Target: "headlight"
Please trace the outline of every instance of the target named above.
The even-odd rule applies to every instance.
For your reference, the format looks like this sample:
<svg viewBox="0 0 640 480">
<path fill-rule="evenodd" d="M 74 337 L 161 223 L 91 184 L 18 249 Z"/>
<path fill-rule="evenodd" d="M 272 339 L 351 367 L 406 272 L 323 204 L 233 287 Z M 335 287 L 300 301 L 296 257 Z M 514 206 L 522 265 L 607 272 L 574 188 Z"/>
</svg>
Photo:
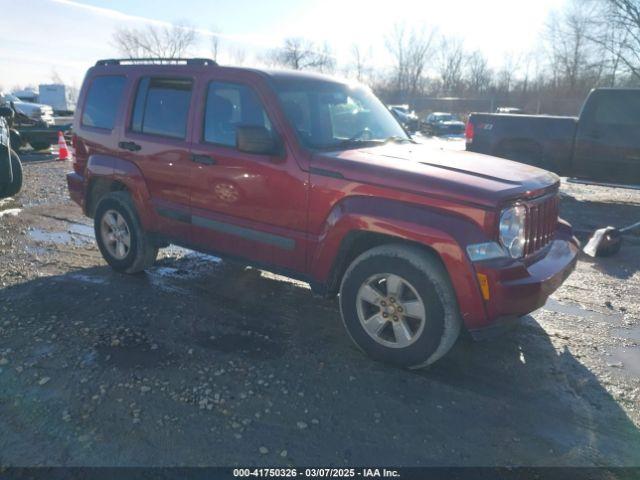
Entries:
<svg viewBox="0 0 640 480">
<path fill-rule="evenodd" d="M 473 244 L 466 246 L 467 253 L 471 261 L 480 261 L 507 257 L 508 255 L 502 246 L 495 242 L 487 242 L 485 243 Z"/>
<path fill-rule="evenodd" d="M 516 258 L 523 256 L 526 239 L 525 236 L 525 228 L 526 210 L 524 206 L 520 205 L 515 205 L 504 210 L 501 215 L 499 229 L 499 240 L 511 257 Z"/>
</svg>

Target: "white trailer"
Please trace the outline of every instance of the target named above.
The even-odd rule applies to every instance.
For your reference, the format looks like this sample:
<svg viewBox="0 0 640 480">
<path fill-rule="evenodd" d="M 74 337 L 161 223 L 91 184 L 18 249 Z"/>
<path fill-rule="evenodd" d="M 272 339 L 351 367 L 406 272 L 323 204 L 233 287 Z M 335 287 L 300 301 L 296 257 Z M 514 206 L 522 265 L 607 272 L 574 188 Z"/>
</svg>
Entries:
<svg viewBox="0 0 640 480">
<path fill-rule="evenodd" d="M 39 102 L 43 104 L 50 105 L 53 109 L 55 113 L 61 114 L 70 113 L 75 109 L 75 105 L 71 96 L 70 88 L 62 84 L 41 84 L 39 87 Z"/>
</svg>

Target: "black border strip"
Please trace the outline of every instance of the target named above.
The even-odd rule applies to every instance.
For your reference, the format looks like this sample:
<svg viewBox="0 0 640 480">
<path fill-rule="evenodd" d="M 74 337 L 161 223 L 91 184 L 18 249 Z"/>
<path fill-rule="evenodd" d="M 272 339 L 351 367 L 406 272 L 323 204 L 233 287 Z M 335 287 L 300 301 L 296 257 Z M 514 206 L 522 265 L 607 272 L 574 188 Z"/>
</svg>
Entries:
<svg viewBox="0 0 640 480">
<path fill-rule="evenodd" d="M 157 213 L 164 217 L 198 226 L 222 233 L 237 236 L 248 240 L 271 245 L 284 250 L 290 251 L 295 249 L 296 241 L 290 238 L 235 225 L 206 218 L 201 216 L 193 215 L 164 207 L 156 207 Z"/>
<path fill-rule="evenodd" d="M 640 473 L 640 467 L 394 467 L 375 466 L 365 467 L 327 467 L 281 466 L 271 461 L 263 460 L 271 466 L 265 467 L 248 466 L 244 467 L 108 467 L 4 467 L 0 465 L 0 480 L 111 480 L 124 478 L 128 480 L 213 480 L 228 480 L 262 478 L 323 478 L 334 479 L 387 478 L 398 480 L 552 480 L 637 480 Z"/>
<path fill-rule="evenodd" d="M 192 215 L 191 220 L 193 225 L 199 226 L 227 234 L 238 236 L 249 240 L 271 245 L 286 250 L 293 250 L 295 247 L 295 240 L 285 237 L 226 223 L 221 222 L 198 216 Z"/>
<path fill-rule="evenodd" d="M 190 214 L 163 207 L 156 207 L 157 213 L 162 216 L 168 218 L 187 223 L 191 223 L 191 216 Z"/>
</svg>

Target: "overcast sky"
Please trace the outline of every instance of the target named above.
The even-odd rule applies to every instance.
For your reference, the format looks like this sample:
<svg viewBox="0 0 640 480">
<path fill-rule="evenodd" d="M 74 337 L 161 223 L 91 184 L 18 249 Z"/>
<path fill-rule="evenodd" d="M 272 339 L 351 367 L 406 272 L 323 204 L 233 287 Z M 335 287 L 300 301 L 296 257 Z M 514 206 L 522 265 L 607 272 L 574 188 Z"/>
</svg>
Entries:
<svg viewBox="0 0 640 480">
<path fill-rule="evenodd" d="M 517 54 L 535 49 L 550 11 L 560 9 L 566 0 L 451 0 L 447 1 L 409 0 L 378 1 L 370 0 L 215 0 L 154 0 L 0 0 L 3 21 L 0 30 L 0 88 L 11 89 L 15 86 L 50 82 L 55 71 L 66 83 L 79 85 L 87 68 L 100 58 L 115 57 L 117 53 L 110 38 L 118 27 L 139 27 L 149 23 L 160 24 L 183 20 L 202 31 L 201 41 L 192 53 L 201 56 L 210 56 L 207 32 L 215 29 L 222 33 L 221 62 L 232 62 L 234 51 L 245 50 L 247 65 L 267 49 L 278 45 L 288 36 L 303 36 L 318 41 L 327 41 L 332 48 L 339 63 L 348 63 L 350 47 L 356 43 L 375 52 L 373 63 L 382 69 L 390 63 L 384 48 L 384 39 L 395 23 L 404 22 L 408 27 L 424 25 L 434 26 L 444 35 L 462 37 L 467 50 L 481 50 L 487 55 L 493 67 L 499 67 L 506 54 Z"/>
</svg>

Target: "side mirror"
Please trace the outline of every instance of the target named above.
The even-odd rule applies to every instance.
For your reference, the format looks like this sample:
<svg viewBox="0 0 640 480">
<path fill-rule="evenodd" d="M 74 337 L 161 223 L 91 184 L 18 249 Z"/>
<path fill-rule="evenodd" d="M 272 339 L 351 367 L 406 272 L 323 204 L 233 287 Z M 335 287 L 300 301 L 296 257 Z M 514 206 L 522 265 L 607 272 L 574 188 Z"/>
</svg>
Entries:
<svg viewBox="0 0 640 480">
<path fill-rule="evenodd" d="M 279 143 L 272 133 L 263 126 L 251 125 L 241 125 L 236 127 L 236 147 L 239 151 L 247 153 L 266 155 L 275 155 L 280 154 Z"/>
<path fill-rule="evenodd" d="M 3 106 L 1 107 L 0 108 L 0 117 L 3 117 L 9 119 L 13 119 L 14 115 L 14 111 L 11 107 Z"/>
</svg>

